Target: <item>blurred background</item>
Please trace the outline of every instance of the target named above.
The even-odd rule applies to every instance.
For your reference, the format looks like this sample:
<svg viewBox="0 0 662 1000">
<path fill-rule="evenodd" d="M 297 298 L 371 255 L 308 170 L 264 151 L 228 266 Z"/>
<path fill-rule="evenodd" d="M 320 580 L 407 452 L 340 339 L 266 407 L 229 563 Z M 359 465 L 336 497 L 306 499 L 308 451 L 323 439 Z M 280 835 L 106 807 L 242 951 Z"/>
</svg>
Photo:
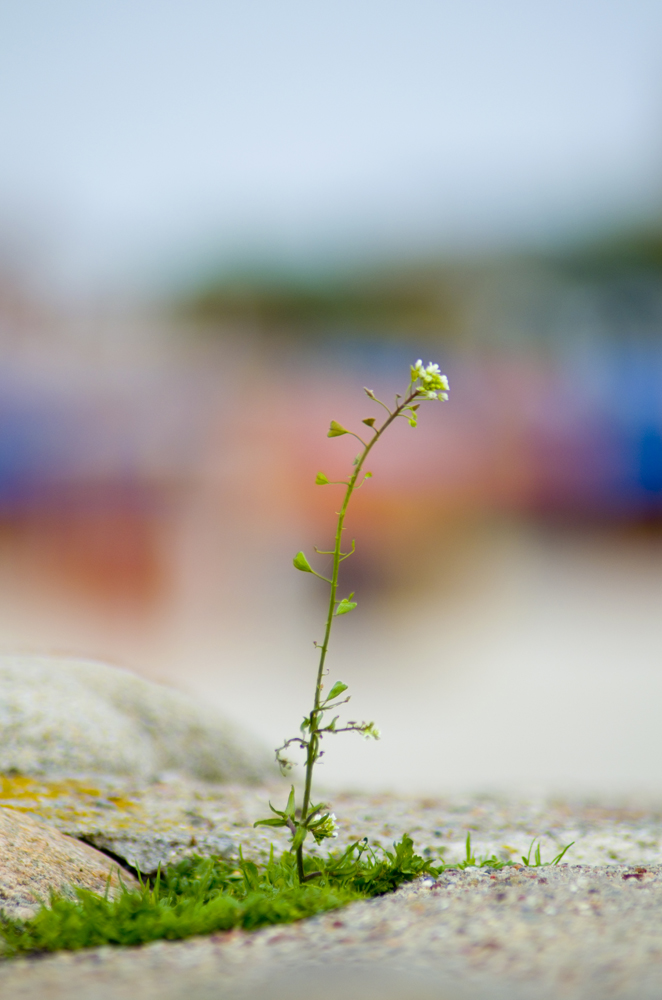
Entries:
<svg viewBox="0 0 662 1000">
<path fill-rule="evenodd" d="M 402 422 L 374 454 L 373 479 L 356 498 L 347 525 L 358 551 L 344 566 L 343 591 L 356 590 L 359 608 L 336 625 L 330 675 L 352 685 L 354 717 L 375 719 L 384 732 L 378 745 L 343 737 L 330 747 L 321 776 L 328 786 L 433 792 L 491 790 L 621 795 L 662 792 L 662 12 L 655 0 L 336 0 L 240 0 L 7 0 L 0 13 L 0 649 L 70 653 L 109 660 L 214 703 L 270 745 L 293 733 L 310 700 L 325 609 L 325 586 L 290 567 L 295 551 L 331 547 L 338 488 L 314 486 L 316 471 L 343 476 L 355 454 L 350 438 L 326 440 L 330 418 L 352 425 L 376 413 L 362 386 L 387 399 L 406 385 L 410 362 L 437 360 L 451 381 L 451 402 L 425 405 L 416 431 Z"/>
</svg>

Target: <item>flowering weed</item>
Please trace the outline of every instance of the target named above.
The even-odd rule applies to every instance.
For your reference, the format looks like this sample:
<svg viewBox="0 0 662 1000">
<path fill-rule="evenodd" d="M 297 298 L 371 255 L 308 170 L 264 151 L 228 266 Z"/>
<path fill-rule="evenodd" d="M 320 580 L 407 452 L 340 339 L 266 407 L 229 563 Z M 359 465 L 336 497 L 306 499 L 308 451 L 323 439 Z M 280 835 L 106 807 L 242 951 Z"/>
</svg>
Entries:
<svg viewBox="0 0 662 1000">
<path fill-rule="evenodd" d="M 330 578 L 316 571 L 302 551 L 292 561 L 297 570 L 316 576 L 329 586 L 329 603 L 323 642 L 316 645 L 320 653 L 312 709 L 303 719 L 299 734 L 285 741 L 276 751 L 276 758 L 284 773 L 294 765 L 284 754 L 293 745 L 305 753 L 305 780 L 301 807 L 297 806 L 294 786 L 282 811 L 270 806 L 273 815 L 254 824 L 289 828 L 292 836 L 290 850 L 264 864 L 242 859 L 235 863 L 216 858 L 189 858 L 159 873 L 153 883 L 143 882 L 138 890 L 124 889 L 114 900 L 79 888 L 74 899 L 57 893 L 30 920 L 22 921 L 0 916 L 0 941 L 5 954 L 85 948 L 106 945 L 136 945 L 159 939 L 171 940 L 233 928 L 255 929 L 262 926 L 293 921 L 342 906 L 349 902 L 389 893 L 404 883 L 427 875 L 435 878 L 448 868 L 501 867 L 515 864 L 495 857 L 474 858 L 468 833 L 465 860 L 453 866 L 416 855 L 411 837 L 405 835 L 391 850 L 370 847 L 367 838 L 326 856 L 303 854 L 303 845 L 309 834 L 317 844 L 337 836 L 337 819 L 325 804 L 311 803 L 314 766 L 323 753 L 322 739 L 343 732 L 357 732 L 367 738 L 379 739 L 380 733 L 374 722 L 350 720 L 341 724 L 335 710 L 348 703 L 348 685 L 337 680 L 325 695 L 326 661 L 334 619 L 355 610 L 354 593 L 338 597 L 340 564 L 355 552 L 354 540 L 346 553 L 341 550 L 344 522 L 351 497 L 373 474 L 363 469 L 370 452 L 390 425 L 401 416 L 415 429 L 421 401 L 448 400 L 448 380 L 433 362 L 424 367 L 420 360 L 410 368 L 410 382 L 404 396 L 396 395 L 392 410 L 367 388 L 366 395 L 388 413 L 379 427 L 374 416 L 362 420 L 371 436 L 368 441 L 332 419 L 327 437 L 354 436 L 362 446 L 348 478 L 334 483 L 321 471 L 314 480 L 318 486 L 344 485 L 344 499 L 338 512 L 334 548 L 320 554 L 334 557 Z M 533 842 L 523 864 L 542 865 L 539 845 L 531 862 Z M 568 847 L 549 863 L 558 864 Z"/>
<path fill-rule="evenodd" d="M 305 757 L 305 778 L 301 807 L 297 807 L 294 785 L 284 810 L 278 810 L 271 806 L 273 816 L 258 821 L 255 825 L 289 828 L 292 834 L 291 849 L 296 855 L 300 884 L 323 875 L 323 870 L 308 870 L 304 864 L 303 845 L 309 834 L 317 843 L 336 836 L 336 819 L 325 803 L 314 804 L 311 797 L 314 767 L 324 752 L 321 748 L 323 738 L 343 732 L 358 732 L 366 738 L 380 739 L 380 732 L 374 722 L 349 720 L 341 724 L 335 710 L 349 702 L 348 685 L 340 681 L 334 683 L 328 693 L 324 694 L 324 679 L 327 674 L 326 660 L 334 620 L 354 610 L 357 606 L 353 592 L 344 597 L 338 597 L 340 564 L 355 552 L 354 540 L 346 552 L 342 552 L 342 539 L 348 506 L 354 491 L 362 487 L 373 475 L 363 469 L 369 454 L 387 429 L 399 418 L 405 418 L 413 429 L 417 426 L 419 406 L 425 401 L 448 399 L 449 381 L 434 362 L 425 366 L 420 360 L 410 367 L 409 385 L 404 395 L 397 394 L 392 408 L 380 400 L 371 389 L 365 388 L 366 395 L 388 414 L 379 426 L 374 416 L 363 419 L 368 440 L 332 419 L 327 437 L 333 438 L 350 434 L 360 442 L 362 449 L 354 460 L 352 473 L 345 480 L 331 481 L 324 472 L 318 472 L 315 482 L 320 486 L 343 486 L 346 490 L 337 518 L 334 548 L 330 550 L 314 550 L 320 554 L 334 557 L 330 578 L 316 571 L 302 550 L 294 556 L 293 565 L 299 571 L 311 574 L 329 585 L 329 603 L 323 641 L 318 646 L 319 658 L 312 710 L 303 718 L 298 735 L 286 740 L 276 751 L 276 759 L 284 774 L 294 766 L 285 753 L 292 745 L 304 751 Z"/>
</svg>

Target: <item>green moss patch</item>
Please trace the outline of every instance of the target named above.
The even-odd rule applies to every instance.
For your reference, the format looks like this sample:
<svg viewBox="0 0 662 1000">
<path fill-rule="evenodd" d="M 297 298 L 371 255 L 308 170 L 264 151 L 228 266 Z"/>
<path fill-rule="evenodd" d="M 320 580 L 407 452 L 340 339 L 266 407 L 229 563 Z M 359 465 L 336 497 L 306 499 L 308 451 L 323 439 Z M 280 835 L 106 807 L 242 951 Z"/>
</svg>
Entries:
<svg viewBox="0 0 662 1000">
<path fill-rule="evenodd" d="M 341 853 L 325 858 L 307 857 L 306 872 L 320 871 L 320 875 L 300 886 L 294 856 L 289 852 L 262 865 L 242 859 L 234 865 L 218 858 L 189 858 L 158 874 L 152 884 L 144 882 L 139 890 L 125 890 L 113 899 L 78 889 L 74 901 L 58 894 L 32 918 L 25 922 L 3 917 L 0 928 L 6 954 L 78 949 L 106 945 L 137 945 L 159 939 L 171 940 L 237 928 L 254 929 L 267 925 L 291 922 L 343 906 L 349 902 L 389 892 L 404 882 L 425 875 L 434 876 L 443 869 L 415 854 L 411 838 L 405 837 L 390 851 L 368 849 L 366 842 L 354 844 Z"/>
<path fill-rule="evenodd" d="M 242 858 L 236 864 L 219 858 L 190 857 L 164 870 L 151 882 L 143 881 L 139 890 L 124 889 L 114 899 L 79 889 L 74 900 L 58 894 L 31 919 L 23 921 L 0 917 L 0 938 L 6 955 L 114 945 L 133 946 L 160 939 L 173 940 L 237 928 L 251 930 L 272 924 L 289 923 L 357 901 L 392 892 L 404 883 L 426 876 L 435 878 L 448 868 L 487 867 L 497 869 L 513 865 L 494 856 L 475 858 L 467 835 L 465 860 L 454 866 L 437 864 L 416 854 L 412 839 L 406 835 L 391 850 L 370 848 L 366 839 L 328 857 L 312 856 L 305 857 L 305 872 L 318 874 L 301 885 L 298 878 L 295 855 L 288 851 L 276 860 L 274 852 L 264 865 Z M 542 862 L 539 847 L 531 858 L 533 843 L 527 857 L 522 858 L 524 865 L 558 864 L 571 844 L 549 863 Z"/>
</svg>

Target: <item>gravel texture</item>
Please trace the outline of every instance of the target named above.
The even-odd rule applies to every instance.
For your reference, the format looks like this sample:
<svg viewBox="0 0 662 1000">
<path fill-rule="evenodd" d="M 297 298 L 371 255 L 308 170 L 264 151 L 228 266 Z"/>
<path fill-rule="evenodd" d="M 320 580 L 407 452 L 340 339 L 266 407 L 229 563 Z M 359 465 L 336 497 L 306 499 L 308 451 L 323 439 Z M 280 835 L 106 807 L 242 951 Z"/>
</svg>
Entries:
<svg viewBox="0 0 662 1000">
<path fill-rule="evenodd" d="M 423 880 L 380 899 L 361 902 L 305 922 L 250 932 L 238 931 L 180 942 L 160 942 L 137 949 L 108 949 L 8 961 L 0 965 L 0 991 L 13 998 L 61 1000 L 204 1000 L 221 997 L 227 1000 L 329 998 L 400 1000 L 658 1000 L 662 994 L 662 827 L 662 812 L 650 806 L 500 800 L 495 798 L 431 799 L 335 794 L 330 799 L 341 825 L 336 847 L 363 836 L 387 846 L 404 832 L 412 833 L 418 849 L 451 862 L 463 857 L 466 834 L 470 831 L 475 852 L 515 858 L 527 851 L 532 837 L 541 837 L 543 862 L 571 840 L 577 841 L 560 866 L 449 870 L 437 880 Z M 249 856 L 262 857 L 277 831 L 254 830 L 251 823 L 264 814 L 270 796 L 275 805 L 287 794 L 284 785 L 267 788 L 211 787 L 180 779 L 151 786 L 119 786 L 116 779 L 105 779 L 94 786 L 74 781 L 54 783 L 7 777 L 2 790 L 4 805 L 40 813 L 63 830 L 91 839 L 104 837 L 117 853 L 124 842 L 173 857 L 195 850 L 211 851 L 213 838 L 226 842 L 229 855 L 241 843 Z"/>
<path fill-rule="evenodd" d="M 248 857 L 265 858 L 273 841 L 277 849 L 286 849 L 289 835 L 277 829 L 253 828 L 254 821 L 269 815 L 269 800 L 282 808 L 289 788 L 283 783 L 255 788 L 209 784 L 179 778 L 148 785 L 98 775 L 90 780 L 52 780 L 24 777 L 0 777 L 0 804 L 43 817 L 61 830 L 113 853 L 147 873 L 168 862 L 190 853 L 219 853 L 231 857 L 241 844 Z M 662 807 L 649 805 L 554 802 L 492 798 L 423 798 L 335 793 L 326 797 L 339 819 L 339 838 L 331 844 L 336 849 L 367 835 L 372 843 L 388 847 L 405 833 L 412 834 L 418 852 L 453 863 L 464 858 L 466 835 L 470 832 L 474 853 L 519 861 L 527 853 L 533 837 L 539 837 L 543 862 L 551 860 L 567 843 L 576 842 L 563 860 L 590 865 L 656 863 L 662 856 Z"/>
</svg>

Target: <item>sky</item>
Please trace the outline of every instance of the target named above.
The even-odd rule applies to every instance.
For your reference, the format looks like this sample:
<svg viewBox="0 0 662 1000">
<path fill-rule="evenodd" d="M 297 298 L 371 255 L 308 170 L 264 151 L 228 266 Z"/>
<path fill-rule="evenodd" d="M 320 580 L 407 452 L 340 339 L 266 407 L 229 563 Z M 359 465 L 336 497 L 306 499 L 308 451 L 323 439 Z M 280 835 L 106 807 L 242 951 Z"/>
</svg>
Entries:
<svg viewBox="0 0 662 1000">
<path fill-rule="evenodd" d="M 317 253 L 403 252 L 426 246 L 461 248 L 540 239 L 632 215 L 644 218 L 658 203 L 662 162 L 662 4 L 653 0 L 326 0 L 0 0 L 0 252 L 9 263 L 61 288 L 79 290 L 154 282 L 208 263 L 253 253 L 301 258 Z"/>
</svg>

